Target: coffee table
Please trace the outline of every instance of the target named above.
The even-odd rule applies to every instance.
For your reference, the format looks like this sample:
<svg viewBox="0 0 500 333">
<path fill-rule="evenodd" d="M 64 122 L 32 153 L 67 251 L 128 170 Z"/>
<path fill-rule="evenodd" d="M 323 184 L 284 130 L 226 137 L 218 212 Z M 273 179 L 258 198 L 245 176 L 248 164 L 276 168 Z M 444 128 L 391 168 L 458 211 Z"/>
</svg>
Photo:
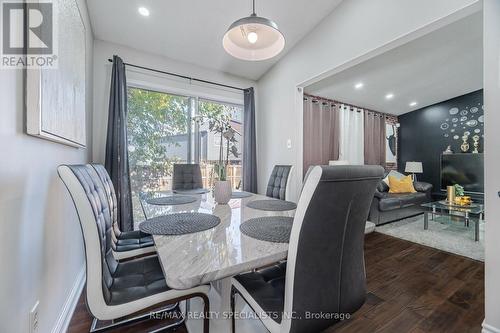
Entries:
<svg viewBox="0 0 500 333">
<path fill-rule="evenodd" d="M 464 226 L 469 227 L 472 220 L 474 223 L 474 238 L 476 242 L 479 241 L 479 224 L 483 219 L 484 209 L 484 205 L 480 204 L 473 204 L 470 206 L 463 206 L 451 205 L 443 201 L 438 201 L 421 204 L 421 206 L 425 209 L 424 214 L 424 229 L 427 230 L 428 228 L 429 216 L 430 213 L 432 221 L 435 215 L 447 216 L 452 217 L 462 217 L 464 220 Z"/>
</svg>

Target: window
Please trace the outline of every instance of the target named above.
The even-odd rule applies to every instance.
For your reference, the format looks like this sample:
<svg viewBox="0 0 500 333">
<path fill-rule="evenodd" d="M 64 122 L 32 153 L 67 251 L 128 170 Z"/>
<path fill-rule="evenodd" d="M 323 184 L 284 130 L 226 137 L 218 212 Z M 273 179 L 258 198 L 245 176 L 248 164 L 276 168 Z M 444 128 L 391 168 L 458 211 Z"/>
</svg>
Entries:
<svg viewBox="0 0 500 333">
<path fill-rule="evenodd" d="M 208 100 L 199 99 L 198 115 L 210 117 L 226 116 L 235 132 L 235 140 L 234 145 L 237 153 L 232 154 L 230 145 L 228 155 L 228 142 L 209 130 L 209 125 L 206 123 L 200 126 L 198 130 L 201 138 L 200 143 L 200 148 L 199 161 L 202 168 L 202 175 L 204 179 L 204 186 L 210 187 L 214 178 L 213 171 L 213 167 L 219 158 L 220 150 L 223 149 L 225 156 L 229 155 L 228 162 L 227 179 L 231 181 L 233 188 L 240 188 L 242 177 L 243 119 L 243 107 L 240 105 L 229 104 Z"/>
<path fill-rule="evenodd" d="M 225 117 L 230 123 L 235 132 L 235 142 L 230 144 L 230 151 L 228 173 L 228 178 L 232 183 L 233 188 L 240 188 L 242 176 L 241 164 L 243 141 L 243 109 L 241 105 L 231 104 L 199 98 L 195 96 L 183 96 L 128 86 L 128 122 L 129 162 L 132 194 L 133 198 L 134 218 L 136 222 L 144 219 L 139 199 L 140 193 L 151 191 L 164 191 L 171 190 L 173 167 L 174 163 L 199 163 L 201 167 L 204 187 L 211 187 L 215 177 L 213 165 L 218 161 L 220 149 L 227 153 L 227 140 L 221 138 L 210 131 L 208 121 L 199 125 L 193 121 L 193 116 L 214 117 Z M 231 153 L 234 148 L 236 153 Z"/>
</svg>

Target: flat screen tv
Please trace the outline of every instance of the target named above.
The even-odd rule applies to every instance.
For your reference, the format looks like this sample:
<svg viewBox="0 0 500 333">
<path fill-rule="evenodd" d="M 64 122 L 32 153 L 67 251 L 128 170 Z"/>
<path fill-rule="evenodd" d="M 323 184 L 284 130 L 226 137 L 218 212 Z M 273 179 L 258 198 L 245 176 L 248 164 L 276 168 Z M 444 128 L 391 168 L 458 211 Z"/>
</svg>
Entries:
<svg viewBox="0 0 500 333">
<path fill-rule="evenodd" d="M 477 193 L 484 194 L 484 159 L 483 154 L 478 154 L 466 153 L 464 154 L 456 154 L 442 155 L 441 160 L 441 189 L 445 191 L 447 186 L 458 184 L 464 187 L 465 192 L 470 193 Z"/>
</svg>

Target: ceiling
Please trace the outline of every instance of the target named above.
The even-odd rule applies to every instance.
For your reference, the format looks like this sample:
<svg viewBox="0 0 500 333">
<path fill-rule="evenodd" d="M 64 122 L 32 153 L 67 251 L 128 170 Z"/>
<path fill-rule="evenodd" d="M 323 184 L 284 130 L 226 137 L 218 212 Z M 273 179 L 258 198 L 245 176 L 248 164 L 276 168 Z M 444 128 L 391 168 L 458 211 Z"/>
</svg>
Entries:
<svg viewBox="0 0 500 333">
<path fill-rule="evenodd" d="M 337 100 L 382 112 L 399 115 L 470 92 L 481 89 L 483 83 L 482 13 L 477 13 L 449 25 L 402 46 L 346 70 L 305 88 L 306 93 Z M 389 100 L 384 97 L 391 92 L 395 96 Z M 356 89 L 355 85 L 360 82 L 364 84 L 361 89 Z M 414 101 L 419 104 L 413 106 L 408 105 Z"/>
<path fill-rule="evenodd" d="M 275 63 L 339 4 L 342 0 L 256 0 L 256 14 L 276 21 L 287 42 L 284 50 L 279 56 L 269 60 L 254 62 L 238 60 L 227 54 L 222 47 L 222 37 L 232 22 L 251 13 L 251 0 L 183 0 L 177 1 L 155 0 L 87 0 L 91 22 L 95 38 L 102 40 L 124 45 L 140 50 L 243 77 L 256 80 L 272 67 Z M 142 6 L 150 9 L 150 17 L 139 16 L 138 8 Z"/>
</svg>

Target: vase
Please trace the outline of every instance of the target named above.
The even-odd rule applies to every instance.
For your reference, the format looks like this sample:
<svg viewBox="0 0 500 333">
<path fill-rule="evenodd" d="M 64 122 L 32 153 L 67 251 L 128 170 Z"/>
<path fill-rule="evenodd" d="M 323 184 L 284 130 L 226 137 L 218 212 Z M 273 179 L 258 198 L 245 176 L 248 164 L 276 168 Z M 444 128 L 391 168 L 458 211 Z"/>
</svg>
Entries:
<svg viewBox="0 0 500 333">
<path fill-rule="evenodd" d="M 456 197 L 455 190 L 455 186 L 447 186 L 447 202 L 451 204 L 453 204 L 455 201 L 455 195 Z"/>
<path fill-rule="evenodd" d="M 217 203 L 222 204 L 227 204 L 231 198 L 232 193 L 231 182 L 227 180 L 225 181 L 215 181 L 214 192 L 214 198 Z"/>
</svg>

